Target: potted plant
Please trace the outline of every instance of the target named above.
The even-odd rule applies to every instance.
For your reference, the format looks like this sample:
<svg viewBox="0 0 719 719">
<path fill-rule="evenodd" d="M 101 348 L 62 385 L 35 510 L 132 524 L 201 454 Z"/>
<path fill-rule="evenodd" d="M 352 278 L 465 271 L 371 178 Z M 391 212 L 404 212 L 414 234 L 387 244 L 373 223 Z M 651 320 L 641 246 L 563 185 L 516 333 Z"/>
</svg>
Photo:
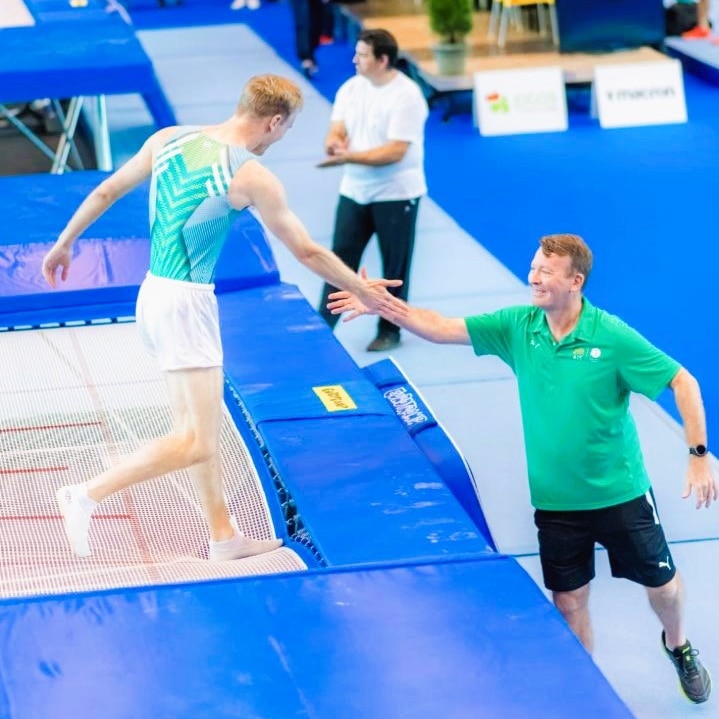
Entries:
<svg viewBox="0 0 719 719">
<path fill-rule="evenodd" d="M 471 32 L 473 21 L 473 0 L 427 0 L 430 29 L 440 37 L 440 41 L 432 47 L 438 67 L 439 75 L 453 75 L 464 74 L 468 47 L 464 37 Z"/>
</svg>

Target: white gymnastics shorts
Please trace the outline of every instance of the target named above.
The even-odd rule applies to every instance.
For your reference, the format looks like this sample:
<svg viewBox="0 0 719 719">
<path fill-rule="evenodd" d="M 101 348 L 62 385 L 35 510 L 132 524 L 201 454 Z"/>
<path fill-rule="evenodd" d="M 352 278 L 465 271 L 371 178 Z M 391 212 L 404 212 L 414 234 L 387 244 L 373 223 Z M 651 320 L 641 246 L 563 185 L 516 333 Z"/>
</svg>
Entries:
<svg viewBox="0 0 719 719">
<path fill-rule="evenodd" d="M 213 284 L 201 284 L 158 277 L 148 273 L 139 290 L 136 307 L 136 322 L 142 341 L 150 355 L 155 358 L 163 371 L 223 366 L 223 355 L 219 323 L 218 307 Z"/>
</svg>

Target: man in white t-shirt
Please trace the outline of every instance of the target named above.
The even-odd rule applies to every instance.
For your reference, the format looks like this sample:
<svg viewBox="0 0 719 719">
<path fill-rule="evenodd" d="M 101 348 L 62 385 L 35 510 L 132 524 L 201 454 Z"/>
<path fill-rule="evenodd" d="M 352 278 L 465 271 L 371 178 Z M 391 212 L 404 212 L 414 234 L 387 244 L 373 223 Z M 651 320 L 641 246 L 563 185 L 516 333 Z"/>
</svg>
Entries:
<svg viewBox="0 0 719 719">
<path fill-rule="evenodd" d="M 427 191 L 423 165 L 424 157 L 424 127 L 428 112 L 427 103 L 418 85 L 395 67 L 399 55 L 396 39 L 386 29 L 362 30 L 356 45 L 354 59 L 356 75 L 344 83 L 337 92 L 332 112 L 330 128 L 325 141 L 327 157 L 318 167 L 344 165 L 334 230 L 333 251 L 349 266 L 357 270 L 366 246 L 373 235 L 377 234 L 385 276 L 403 280 L 403 285 L 391 291 L 403 299 L 407 298 L 419 200 Z M 380 317 L 377 336 L 367 347 L 367 351 L 386 351 L 398 346 L 400 339 L 399 327 Z M 327 310 L 327 297 L 335 288 L 326 284 L 318 311 L 332 328 L 339 318 Z"/>
</svg>

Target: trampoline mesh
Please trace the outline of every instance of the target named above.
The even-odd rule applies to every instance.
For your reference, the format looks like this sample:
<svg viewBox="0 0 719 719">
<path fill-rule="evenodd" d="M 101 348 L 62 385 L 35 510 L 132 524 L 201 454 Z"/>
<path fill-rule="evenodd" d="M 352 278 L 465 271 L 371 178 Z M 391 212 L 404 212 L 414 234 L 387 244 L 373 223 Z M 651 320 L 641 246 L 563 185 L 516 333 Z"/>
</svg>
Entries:
<svg viewBox="0 0 719 719">
<path fill-rule="evenodd" d="M 176 472 L 120 492 L 104 501 L 95 512 L 89 534 L 93 555 L 82 560 L 73 556 L 67 545 L 54 495 L 58 486 L 84 481 L 139 444 L 168 431 L 171 422 L 162 375 L 141 346 L 134 323 L 0 333 L 0 544 L 2 548 L 0 598 L 200 580 L 306 569 L 306 565 L 296 553 L 286 547 L 262 556 L 231 562 L 207 561 L 207 531 L 191 481 L 186 472 Z M 240 435 L 226 410 L 221 439 L 221 458 L 228 503 L 241 528 L 250 536 L 268 538 L 275 536 L 267 502 L 255 468 Z"/>
</svg>

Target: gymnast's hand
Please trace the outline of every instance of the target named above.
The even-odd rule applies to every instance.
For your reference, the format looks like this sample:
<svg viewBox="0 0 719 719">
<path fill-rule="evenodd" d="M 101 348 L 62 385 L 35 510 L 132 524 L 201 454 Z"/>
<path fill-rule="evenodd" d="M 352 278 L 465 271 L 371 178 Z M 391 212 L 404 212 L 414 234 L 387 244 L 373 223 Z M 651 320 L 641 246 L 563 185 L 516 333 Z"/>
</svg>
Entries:
<svg viewBox="0 0 719 719">
<path fill-rule="evenodd" d="M 351 313 L 342 321 L 349 321 L 363 314 L 377 314 L 383 316 L 395 314 L 399 308 L 403 312 L 404 304 L 387 291 L 387 287 L 398 287 L 402 285 L 402 280 L 368 279 L 366 271 L 363 267 L 359 274 L 364 284 L 364 291 L 361 299 L 354 293 L 347 291 L 338 291 L 329 295 L 327 306 L 332 314 Z"/>
<path fill-rule="evenodd" d="M 45 256 L 42 263 L 42 273 L 49 285 L 54 288 L 58 285 L 56 278 L 58 268 L 61 268 L 60 278 L 63 282 L 67 280 L 71 259 L 71 248 L 56 243 Z"/>
<path fill-rule="evenodd" d="M 367 306 L 362 303 L 355 295 L 348 291 L 336 291 L 328 296 L 327 308 L 331 311 L 331 314 L 336 315 L 346 313 L 350 313 L 342 319 L 344 323 L 364 314 L 371 314 Z"/>
</svg>

